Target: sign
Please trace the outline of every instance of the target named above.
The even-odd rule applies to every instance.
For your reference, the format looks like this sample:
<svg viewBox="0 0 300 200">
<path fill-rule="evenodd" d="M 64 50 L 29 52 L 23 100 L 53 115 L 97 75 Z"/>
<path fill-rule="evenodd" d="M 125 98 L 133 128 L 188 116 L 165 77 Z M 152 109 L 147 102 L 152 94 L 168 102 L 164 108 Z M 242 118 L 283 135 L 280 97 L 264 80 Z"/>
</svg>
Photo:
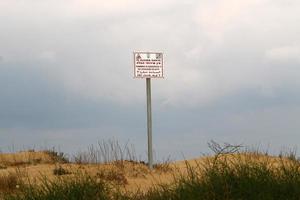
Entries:
<svg viewBox="0 0 300 200">
<path fill-rule="evenodd" d="M 134 78 L 164 78 L 163 65 L 163 53 L 157 52 L 134 52 Z"/>
</svg>

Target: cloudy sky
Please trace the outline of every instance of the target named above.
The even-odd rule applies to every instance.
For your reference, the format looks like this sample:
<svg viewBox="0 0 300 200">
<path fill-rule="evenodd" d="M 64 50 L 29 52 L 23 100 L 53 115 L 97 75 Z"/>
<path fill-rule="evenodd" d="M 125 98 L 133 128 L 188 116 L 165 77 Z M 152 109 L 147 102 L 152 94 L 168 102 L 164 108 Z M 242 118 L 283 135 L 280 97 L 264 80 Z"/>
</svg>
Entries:
<svg viewBox="0 0 300 200">
<path fill-rule="evenodd" d="M 293 148 L 299 146 L 300 134 L 300 1 L 296 0 L 156 0 L 149 1 L 139 0 L 0 0 L 0 149 L 5 152 L 11 149 L 57 147 L 66 152 L 76 152 L 102 139 L 115 138 L 122 142 L 130 141 L 136 148 L 138 154 L 146 156 L 146 127 L 145 80 L 133 79 L 133 67 L 132 52 L 140 50 L 165 52 L 165 80 L 152 80 L 153 114 L 153 132 L 154 148 L 158 159 L 170 155 L 176 159 L 193 157 L 209 151 L 206 143 L 212 139 L 220 143 L 225 142 L 254 146 L 258 146 L 276 152 L 283 148 Z"/>
</svg>

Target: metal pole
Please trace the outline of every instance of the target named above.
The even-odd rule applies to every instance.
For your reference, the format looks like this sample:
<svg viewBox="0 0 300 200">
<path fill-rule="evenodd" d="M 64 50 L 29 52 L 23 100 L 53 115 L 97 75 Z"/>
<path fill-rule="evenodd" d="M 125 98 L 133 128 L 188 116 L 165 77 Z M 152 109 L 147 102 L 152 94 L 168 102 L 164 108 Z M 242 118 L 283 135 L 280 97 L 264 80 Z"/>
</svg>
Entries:
<svg viewBox="0 0 300 200">
<path fill-rule="evenodd" d="M 147 125 L 148 143 L 148 164 L 150 169 L 154 168 L 153 167 L 153 160 L 152 143 L 152 119 L 151 102 L 151 78 L 146 78 L 146 83 L 147 101 Z"/>
</svg>

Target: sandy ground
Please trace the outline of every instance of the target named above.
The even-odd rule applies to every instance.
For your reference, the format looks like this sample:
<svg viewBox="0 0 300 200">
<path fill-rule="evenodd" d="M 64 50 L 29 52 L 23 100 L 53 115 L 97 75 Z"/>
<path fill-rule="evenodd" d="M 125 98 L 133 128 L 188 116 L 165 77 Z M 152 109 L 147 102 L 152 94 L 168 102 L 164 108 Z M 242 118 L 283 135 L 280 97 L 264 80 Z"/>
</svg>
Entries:
<svg viewBox="0 0 300 200">
<path fill-rule="evenodd" d="M 15 173 L 26 181 L 39 184 L 44 177 L 48 180 L 53 180 L 59 176 L 54 175 L 54 170 L 60 167 L 66 170 L 70 174 L 63 175 L 58 177 L 64 177 L 73 176 L 79 173 L 86 173 L 92 176 L 110 181 L 114 184 L 120 185 L 124 189 L 128 191 L 146 191 L 154 185 L 161 184 L 167 184 L 173 182 L 174 178 L 174 174 L 185 174 L 187 171 L 187 166 L 204 166 L 207 160 L 213 158 L 207 157 L 203 157 L 187 161 L 179 161 L 161 165 L 153 170 L 149 170 L 145 164 L 127 161 L 108 164 L 77 164 L 71 163 L 63 164 L 55 163 L 55 159 L 45 152 L 35 152 L 22 152 L 11 154 L 0 154 L 0 177 L 9 173 Z M 278 158 L 267 156 L 252 154 L 250 158 L 257 161 L 271 160 L 274 165 L 278 162 Z M 228 155 L 222 159 L 231 159 L 233 155 Z M 244 159 L 243 156 L 239 159 Z M 249 156 L 247 158 L 249 161 Z"/>
<path fill-rule="evenodd" d="M 80 164 L 68 163 L 64 164 L 56 163 L 46 152 L 35 152 L 22 152 L 11 154 L 0 154 L 0 176 L 6 175 L 10 173 L 15 173 L 26 181 L 39 184 L 44 177 L 51 181 L 59 176 L 54 175 L 54 170 L 60 167 L 71 173 L 58 177 L 64 177 L 73 176 L 79 173 L 86 173 L 90 175 L 105 179 L 123 187 L 125 190 L 134 191 L 140 190 L 144 191 L 156 184 L 165 184 L 173 181 L 174 172 L 185 172 L 185 162 L 182 161 L 174 163 L 163 164 L 153 170 L 149 170 L 145 164 L 133 162 L 125 161 L 121 163 L 101 164 Z"/>
</svg>

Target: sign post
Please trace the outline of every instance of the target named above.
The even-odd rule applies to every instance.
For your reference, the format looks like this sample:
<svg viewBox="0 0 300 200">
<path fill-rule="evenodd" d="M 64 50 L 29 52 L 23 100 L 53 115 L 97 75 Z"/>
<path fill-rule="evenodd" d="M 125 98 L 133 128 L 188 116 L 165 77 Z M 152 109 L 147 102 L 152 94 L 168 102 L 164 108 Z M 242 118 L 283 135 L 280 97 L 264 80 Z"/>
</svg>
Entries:
<svg viewBox="0 0 300 200">
<path fill-rule="evenodd" d="M 148 145 L 148 160 L 149 168 L 152 169 L 153 167 L 153 158 L 152 141 L 152 117 L 151 100 L 151 80 L 150 78 L 146 78 L 146 87 L 147 105 L 147 127 Z"/>
<path fill-rule="evenodd" d="M 148 147 L 148 164 L 150 169 L 153 169 L 153 159 L 152 138 L 152 124 L 151 91 L 151 78 L 163 78 L 163 54 L 159 52 L 134 52 L 134 78 L 146 78 L 146 86 L 147 108 L 147 125 Z"/>
</svg>

